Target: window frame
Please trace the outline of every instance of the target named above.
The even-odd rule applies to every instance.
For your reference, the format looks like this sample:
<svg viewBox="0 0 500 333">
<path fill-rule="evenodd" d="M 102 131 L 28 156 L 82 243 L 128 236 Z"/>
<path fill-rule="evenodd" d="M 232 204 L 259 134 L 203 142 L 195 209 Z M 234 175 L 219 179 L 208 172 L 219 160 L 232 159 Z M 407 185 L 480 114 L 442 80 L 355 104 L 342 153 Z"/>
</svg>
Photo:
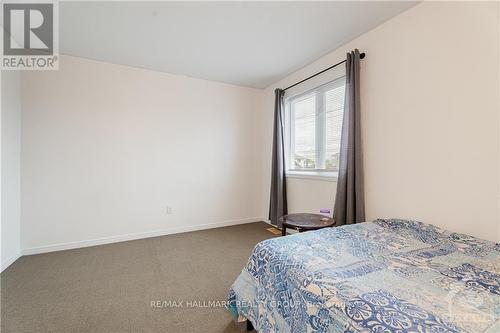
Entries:
<svg viewBox="0 0 500 333">
<path fill-rule="evenodd" d="M 286 177 L 292 178 L 315 179 L 331 181 L 335 181 L 338 175 L 338 171 L 328 170 L 325 165 L 325 155 L 326 151 L 325 147 L 326 135 L 326 111 L 324 106 L 327 91 L 346 85 L 346 76 L 342 75 L 330 81 L 305 91 L 285 98 L 284 102 L 285 112 L 285 153 Z M 316 168 L 312 169 L 292 169 L 289 167 L 294 165 L 294 139 L 293 141 L 295 126 L 294 106 L 296 102 L 315 96 L 315 151 L 317 151 L 315 163 Z M 324 167 L 318 169 L 318 165 Z"/>
</svg>

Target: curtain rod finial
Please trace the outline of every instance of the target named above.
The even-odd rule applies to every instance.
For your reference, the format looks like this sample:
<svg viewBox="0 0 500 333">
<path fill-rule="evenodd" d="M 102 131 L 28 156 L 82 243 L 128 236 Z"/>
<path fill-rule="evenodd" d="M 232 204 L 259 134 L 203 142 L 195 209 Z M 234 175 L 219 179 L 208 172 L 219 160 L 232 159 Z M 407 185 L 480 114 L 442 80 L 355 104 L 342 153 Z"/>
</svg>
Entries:
<svg viewBox="0 0 500 333">
<path fill-rule="evenodd" d="M 360 54 L 360 59 L 364 59 L 365 57 L 365 53 L 364 52 Z"/>
</svg>

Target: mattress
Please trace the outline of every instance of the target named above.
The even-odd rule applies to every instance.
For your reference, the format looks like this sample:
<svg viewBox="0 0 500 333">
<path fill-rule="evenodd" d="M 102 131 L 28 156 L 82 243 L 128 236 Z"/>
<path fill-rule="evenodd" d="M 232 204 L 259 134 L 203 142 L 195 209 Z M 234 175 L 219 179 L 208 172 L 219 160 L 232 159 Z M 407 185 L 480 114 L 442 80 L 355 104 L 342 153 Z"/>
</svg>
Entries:
<svg viewBox="0 0 500 333">
<path fill-rule="evenodd" d="M 228 308 L 238 320 L 250 320 L 258 332 L 472 332 L 500 332 L 500 247 L 498 243 L 490 242 L 466 235 L 443 230 L 435 226 L 419 222 L 394 219 L 381 219 L 376 221 L 325 229 L 266 240 L 256 245 L 245 267 L 230 289 L 228 297 Z"/>
</svg>

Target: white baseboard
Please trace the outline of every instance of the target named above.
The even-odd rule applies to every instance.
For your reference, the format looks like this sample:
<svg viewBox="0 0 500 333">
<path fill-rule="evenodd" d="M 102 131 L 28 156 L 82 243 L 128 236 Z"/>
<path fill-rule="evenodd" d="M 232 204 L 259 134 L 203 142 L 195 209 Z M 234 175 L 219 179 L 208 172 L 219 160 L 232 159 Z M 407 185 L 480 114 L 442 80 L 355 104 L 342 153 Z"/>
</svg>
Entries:
<svg viewBox="0 0 500 333">
<path fill-rule="evenodd" d="M 12 264 L 18 259 L 21 257 L 21 253 L 19 253 L 9 258 L 3 262 L 1 264 L 0 268 L 0 272 L 2 272 Z"/>
<path fill-rule="evenodd" d="M 248 218 L 211 223 L 194 225 L 190 226 L 172 228 L 147 232 L 121 235 L 106 237 L 81 241 L 63 243 L 37 247 L 27 248 L 22 250 L 22 255 L 30 255 L 57 251 L 73 249 L 100 245 L 147 238 L 194 231 L 223 227 L 242 224 L 262 221 L 262 218 L 255 217 L 253 218 Z"/>
</svg>

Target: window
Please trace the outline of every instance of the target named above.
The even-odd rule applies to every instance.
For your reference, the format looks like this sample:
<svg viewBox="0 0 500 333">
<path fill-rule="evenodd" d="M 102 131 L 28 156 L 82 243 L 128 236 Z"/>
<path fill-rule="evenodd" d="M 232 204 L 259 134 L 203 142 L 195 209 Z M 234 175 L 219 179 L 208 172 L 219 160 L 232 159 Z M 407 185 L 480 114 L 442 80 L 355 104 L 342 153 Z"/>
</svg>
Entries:
<svg viewBox="0 0 500 333">
<path fill-rule="evenodd" d="M 301 94 L 290 97 L 285 99 L 286 121 L 287 168 L 288 174 L 299 173 L 319 174 L 318 173 L 338 172 L 340 142 L 345 93 L 345 76 L 336 80 Z"/>
</svg>

